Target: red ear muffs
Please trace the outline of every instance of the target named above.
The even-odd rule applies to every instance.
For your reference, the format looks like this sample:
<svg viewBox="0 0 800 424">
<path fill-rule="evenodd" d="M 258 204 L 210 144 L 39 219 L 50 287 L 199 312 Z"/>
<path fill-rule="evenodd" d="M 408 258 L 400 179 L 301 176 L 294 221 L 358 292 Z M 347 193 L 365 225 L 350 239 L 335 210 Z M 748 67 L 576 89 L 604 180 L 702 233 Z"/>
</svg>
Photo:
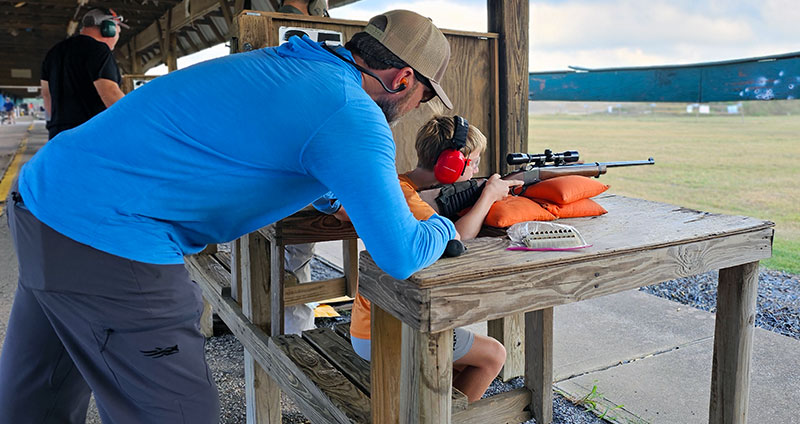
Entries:
<svg viewBox="0 0 800 424">
<path fill-rule="evenodd" d="M 436 179 L 443 184 L 450 184 L 455 182 L 464 173 L 468 159 L 464 155 L 461 151 L 466 145 L 466 139 L 469 127 L 469 123 L 465 118 L 458 116 L 453 116 L 455 127 L 453 138 L 449 141 L 453 144 L 453 148 L 447 149 L 440 154 L 434 167 L 434 174 Z"/>
<path fill-rule="evenodd" d="M 448 149 L 441 153 L 434 168 L 434 174 L 436 179 L 443 184 L 450 184 L 456 182 L 461 175 L 463 175 L 466 165 L 466 159 L 461 151 L 453 149 Z"/>
</svg>

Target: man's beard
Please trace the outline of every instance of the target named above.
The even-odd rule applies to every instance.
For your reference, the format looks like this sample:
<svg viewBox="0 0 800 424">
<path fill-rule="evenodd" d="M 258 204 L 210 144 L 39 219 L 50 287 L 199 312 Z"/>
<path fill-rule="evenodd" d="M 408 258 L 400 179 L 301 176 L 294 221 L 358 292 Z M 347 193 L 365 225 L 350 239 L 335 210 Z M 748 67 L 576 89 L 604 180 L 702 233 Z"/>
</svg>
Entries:
<svg viewBox="0 0 800 424">
<path fill-rule="evenodd" d="M 405 89 L 406 93 L 401 98 L 394 100 L 387 98 L 379 98 L 375 100 L 376 104 L 381 108 L 389 125 L 393 127 L 402 116 L 401 110 L 412 93 L 414 87 L 413 85 Z"/>
</svg>

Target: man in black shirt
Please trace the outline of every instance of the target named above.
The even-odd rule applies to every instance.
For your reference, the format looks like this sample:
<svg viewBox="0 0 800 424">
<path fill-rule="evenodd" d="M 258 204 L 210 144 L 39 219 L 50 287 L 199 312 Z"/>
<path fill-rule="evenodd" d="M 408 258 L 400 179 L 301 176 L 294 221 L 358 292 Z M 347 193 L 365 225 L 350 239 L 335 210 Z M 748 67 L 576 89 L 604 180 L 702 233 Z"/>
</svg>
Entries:
<svg viewBox="0 0 800 424">
<path fill-rule="evenodd" d="M 124 95 L 119 86 L 121 76 L 115 60 L 111 52 L 119 39 L 120 27 L 129 27 L 122 23 L 123 18 L 110 9 L 92 9 L 83 16 L 81 33 L 56 44 L 48 53 L 42 65 L 41 78 L 42 94 L 48 119 L 47 126 L 50 140 L 60 132 L 78 126 L 109 107 Z"/>
<path fill-rule="evenodd" d="M 318 16 L 329 17 L 327 9 L 328 7 L 328 0 L 284 0 L 281 7 L 276 11 L 282 13 L 299 14 L 309 16 Z"/>
</svg>

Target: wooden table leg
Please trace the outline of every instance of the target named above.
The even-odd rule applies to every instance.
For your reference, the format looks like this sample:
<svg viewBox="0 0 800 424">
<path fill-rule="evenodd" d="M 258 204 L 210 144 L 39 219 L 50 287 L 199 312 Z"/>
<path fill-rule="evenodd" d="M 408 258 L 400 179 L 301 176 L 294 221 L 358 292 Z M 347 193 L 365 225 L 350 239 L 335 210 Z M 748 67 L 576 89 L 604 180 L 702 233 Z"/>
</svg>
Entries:
<svg viewBox="0 0 800 424">
<path fill-rule="evenodd" d="M 256 232 L 240 238 L 242 297 L 242 313 L 254 324 L 269 332 L 270 324 L 270 250 L 266 239 Z M 252 357 L 249 352 L 245 351 L 245 382 L 247 423 L 251 424 L 280 423 L 282 419 L 280 400 L 280 390 L 277 384 Z"/>
<path fill-rule="evenodd" d="M 428 333 L 417 331 L 403 322 L 402 327 L 402 353 L 400 387 L 400 424 L 429 423 L 442 424 L 451 423 L 452 409 L 452 383 L 453 329 L 435 333 Z"/>
<path fill-rule="evenodd" d="M 756 307 L 758 280 L 758 261 L 720 270 L 717 303 L 712 371 L 709 423 L 737 424 L 746 422 L 749 397 L 750 364 Z"/>
<path fill-rule="evenodd" d="M 503 344 L 506 350 L 506 361 L 502 370 L 499 376 L 504 381 L 524 375 L 524 361 L 525 361 L 523 340 L 524 338 L 524 313 L 510 315 L 499 319 L 487 321 L 487 335 L 496 339 Z"/>
<path fill-rule="evenodd" d="M 530 408 L 537 424 L 551 424 L 553 413 L 552 405 L 553 399 L 552 389 L 553 377 L 553 307 L 525 313 L 525 383 L 532 393 Z"/>
<path fill-rule="evenodd" d="M 272 336 L 284 334 L 284 288 L 285 284 L 284 280 L 285 264 L 285 247 L 279 240 L 273 239 L 267 239 L 269 254 L 270 271 L 268 277 L 270 282 L 269 289 L 270 296 L 268 309 L 270 312 L 270 318 L 271 328 L 267 328 Z"/>
<path fill-rule="evenodd" d="M 231 280 L 230 284 L 231 290 L 231 297 L 239 303 L 241 304 L 241 286 L 242 288 L 241 275 L 242 268 L 241 259 L 242 255 L 241 252 L 241 242 L 239 238 L 229 243 L 231 255 L 231 262 L 230 266 L 231 274 Z"/>
<path fill-rule="evenodd" d="M 401 355 L 401 322 L 393 316 L 372 303 L 371 308 L 371 401 L 372 423 L 398 424 L 400 415 L 399 410 L 400 371 Z"/>
<path fill-rule="evenodd" d="M 346 280 L 346 295 L 350 297 L 355 297 L 358 289 L 358 239 L 351 239 L 349 240 L 343 240 L 343 267 Z"/>
<path fill-rule="evenodd" d="M 206 338 L 213 337 L 213 310 L 211 304 L 203 296 L 203 310 L 200 319 L 200 331 Z"/>
</svg>

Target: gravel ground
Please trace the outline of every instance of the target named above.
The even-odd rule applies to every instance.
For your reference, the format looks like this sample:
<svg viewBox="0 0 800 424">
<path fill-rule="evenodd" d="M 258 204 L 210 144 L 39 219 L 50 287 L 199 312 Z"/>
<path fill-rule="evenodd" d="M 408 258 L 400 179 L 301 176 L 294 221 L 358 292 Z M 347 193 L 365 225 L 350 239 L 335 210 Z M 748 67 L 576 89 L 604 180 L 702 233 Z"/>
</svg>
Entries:
<svg viewBox="0 0 800 424">
<path fill-rule="evenodd" d="M 800 340 L 800 275 L 794 275 L 783 272 L 760 269 L 759 278 L 756 321 L 755 326 Z M 714 271 L 696 276 L 667 281 L 662 283 L 641 288 L 639 290 L 661 297 L 711 312 L 716 312 L 716 302 L 718 279 L 718 273 Z"/>
</svg>

